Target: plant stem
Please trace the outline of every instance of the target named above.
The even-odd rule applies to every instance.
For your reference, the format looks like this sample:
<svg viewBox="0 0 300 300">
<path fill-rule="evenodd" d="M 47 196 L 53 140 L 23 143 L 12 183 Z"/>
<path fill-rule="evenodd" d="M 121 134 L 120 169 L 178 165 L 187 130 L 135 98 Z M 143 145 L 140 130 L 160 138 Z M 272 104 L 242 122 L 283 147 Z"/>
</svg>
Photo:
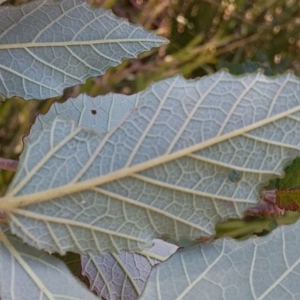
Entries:
<svg viewBox="0 0 300 300">
<path fill-rule="evenodd" d="M 0 156 L 0 169 L 9 170 L 9 171 L 13 171 L 15 172 L 17 168 L 18 165 L 18 161 L 10 159 L 2 158 Z"/>
</svg>

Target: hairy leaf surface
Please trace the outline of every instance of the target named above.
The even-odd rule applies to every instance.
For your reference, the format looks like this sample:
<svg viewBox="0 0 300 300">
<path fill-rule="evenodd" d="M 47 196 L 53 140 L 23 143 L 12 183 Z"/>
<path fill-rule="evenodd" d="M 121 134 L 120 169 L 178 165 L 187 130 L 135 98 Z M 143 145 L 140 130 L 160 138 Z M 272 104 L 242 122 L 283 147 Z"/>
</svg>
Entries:
<svg viewBox="0 0 300 300">
<path fill-rule="evenodd" d="M 299 113 L 300 105 L 299 80 L 290 74 L 270 79 L 259 73 L 236 78 L 222 71 L 197 81 L 187 81 L 179 76 L 154 84 L 144 92 L 138 94 L 138 105 L 119 126 L 104 134 L 77 127 L 73 122 L 57 118 L 51 123 L 45 124 L 37 139 L 27 141 L 26 149 L 22 155 L 20 167 L 6 196 L 0 200 L 0 209 L 8 212 L 11 229 L 31 245 L 62 253 L 66 251 L 101 253 L 126 249 L 134 250 L 146 246 L 153 238 L 168 237 L 178 240 L 183 238 L 196 239 L 214 234 L 214 223 L 229 217 L 241 216 L 246 209 L 257 203 L 259 190 L 269 178 L 282 174 L 283 166 L 299 154 L 300 132 Z"/>
<path fill-rule="evenodd" d="M 35 299 L 49 299 L 53 300 L 64 299 L 76 299 L 80 300 L 85 299 L 98 299 L 94 295 L 89 292 L 84 286 L 77 281 L 65 265 L 58 259 L 43 252 L 26 245 L 17 237 L 9 235 L 5 235 L 2 231 L 0 234 L 0 289 L 1 299 L 16 299 L 20 300 Z"/>
<path fill-rule="evenodd" d="M 136 57 L 140 53 L 165 43 L 166 39 L 157 36 L 145 30 L 141 27 L 129 24 L 126 20 L 118 18 L 106 10 L 90 8 L 83 0 L 41 0 L 17 7 L 6 6 L 0 8 L 0 92 L 9 97 L 16 95 L 26 98 L 47 98 L 56 96 L 61 94 L 64 88 L 81 83 L 90 77 L 104 74 L 109 67 L 117 65 L 124 59 Z"/>
<path fill-rule="evenodd" d="M 263 300 L 284 299 L 299 299 L 300 295 L 299 285 L 300 249 L 300 222 L 293 225 L 278 228 L 269 235 L 261 238 L 252 238 L 246 241 L 240 242 L 228 239 L 221 239 L 209 244 L 194 247 L 190 249 L 179 251 L 167 261 L 157 266 L 153 269 L 141 299 L 162 299 L 166 300 L 183 299 L 228 299 L 232 300 L 247 299 Z"/>
</svg>

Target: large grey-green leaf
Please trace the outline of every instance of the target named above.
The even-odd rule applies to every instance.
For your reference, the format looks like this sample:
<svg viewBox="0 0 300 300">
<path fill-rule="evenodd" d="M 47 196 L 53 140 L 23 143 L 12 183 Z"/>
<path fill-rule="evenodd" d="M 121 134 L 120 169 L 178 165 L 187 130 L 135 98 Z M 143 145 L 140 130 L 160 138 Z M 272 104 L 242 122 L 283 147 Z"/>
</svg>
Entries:
<svg viewBox="0 0 300 300">
<path fill-rule="evenodd" d="M 23 244 L 18 238 L 10 235 L 5 236 L 2 231 L 0 238 L 0 291 L 1 299 L 16 299 L 20 300 L 37 299 L 52 299 L 50 300 L 67 299 L 77 300 L 88 299 L 98 299 L 92 294 L 82 285 L 74 277 L 64 264 L 59 260 L 43 252 Z"/>
<path fill-rule="evenodd" d="M 20 167 L 6 196 L 0 200 L 0 210 L 7 211 L 11 229 L 31 245 L 62 253 L 66 251 L 102 253 L 125 249 L 133 250 L 147 245 L 154 237 L 168 236 L 177 240 L 184 238 L 194 239 L 214 234 L 214 223 L 232 216 L 241 216 L 245 210 L 257 203 L 259 190 L 269 178 L 280 175 L 285 164 L 299 154 L 300 132 L 299 114 L 300 106 L 300 82 L 291 73 L 270 79 L 259 73 L 235 78 L 224 71 L 197 81 L 187 81 L 179 76 L 154 84 L 145 91 L 137 95 L 139 104 L 121 124 L 106 134 L 101 134 L 76 127 L 74 123 L 57 118 L 52 123 L 46 124 L 36 140 L 29 139 L 21 159 Z"/>
<path fill-rule="evenodd" d="M 111 253 L 101 256 L 96 255 L 89 253 L 85 255 L 81 255 L 82 275 L 87 276 L 90 282 L 90 289 L 95 292 L 100 297 L 111 300 L 121 299 L 124 300 L 135 300 L 141 295 L 146 283 L 152 269 L 152 266 L 165 260 L 176 251 L 178 247 L 160 240 L 153 240 L 154 244 L 149 250 L 141 252 L 147 256 L 136 253 L 123 251 L 119 255 Z"/>
<path fill-rule="evenodd" d="M 146 300 L 162 299 L 167 300 L 184 299 L 188 300 L 192 299 L 237 300 L 243 299 L 247 300 L 299 299 L 300 295 L 299 283 L 300 277 L 299 273 L 300 263 L 300 221 L 293 225 L 278 228 L 269 235 L 261 238 L 252 238 L 246 241 L 240 242 L 228 239 L 220 239 L 211 244 L 207 244 L 178 252 L 167 261 L 153 269 L 141 299 Z"/>
<path fill-rule="evenodd" d="M 42 0 L 34 1 L 29 4 L 16 7 L 5 6 L 0 8 L 0 92 L 8 97 L 16 95 L 26 98 L 46 98 L 60 95 L 64 88 L 81 83 L 90 77 L 104 74 L 109 67 L 117 65 L 124 59 L 135 57 L 142 52 L 166 42 L 166 39 L 157 36 L 145 30 L 139 26 L 130 25 L 127 21 L 115 17 L 111 12 L 101 9 L 92 9 L 82 0 Z"/>
</svg>

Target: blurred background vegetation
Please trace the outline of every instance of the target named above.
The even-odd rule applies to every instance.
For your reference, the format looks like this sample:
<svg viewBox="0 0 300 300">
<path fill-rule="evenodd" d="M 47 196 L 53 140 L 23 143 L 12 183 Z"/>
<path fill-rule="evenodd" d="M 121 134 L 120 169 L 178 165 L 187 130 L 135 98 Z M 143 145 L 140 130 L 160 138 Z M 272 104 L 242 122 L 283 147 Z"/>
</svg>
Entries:
<svg viewBox="0 0 300 300">
<path fill-rule="evenodd" d="M 0 157 L 17 159 L 23 148 L 22 138 L 26 135 L 37 114 L 46 112 L 53 101 L 65 101 L 70 95 L 74 97 L 83 92 L 95 96 L 112 92 L 127 94 L 135 93 L 144 89 L 152 82 L 177 74 L 181 74 L 187 78 L 201 77 L 215 72 L 219 69 L 225 67 L 235 74 L 250 72 L 258 68 L 264 69 L 267 75 L 279 74 L 291 69 L 296 75 L 300 76 L 300 1 L 295 0 L 149 0 L 86 0 L 93 6 L 111 9 L 117 15 L 169 39 L 169 44 L 140 55 L 139 58 L 123 62 L 120 66 L 111 69 L 103 76 L 87 80 L 86 84 L 66 89 L 62 97 L 45 101 L 30 100 L 26 101 L 16 97 L 0 104 Z M 239 238 L 244 238 L 254 233 L 261 235 L 268 232 L 279 224 L 293 223 L 298 217 L 298 213 L 289 213 L 282 217 L 258 218 L 247 218 L 243 220 L 231 220 L 217 228 L 217 237 L 224 234 Z M 14 173 L 3 170 L 0 174 L 0 194 L 4 193 Z M 18 5 L 29 0 L 10 0 L 1 5 Z"/>
</svg>

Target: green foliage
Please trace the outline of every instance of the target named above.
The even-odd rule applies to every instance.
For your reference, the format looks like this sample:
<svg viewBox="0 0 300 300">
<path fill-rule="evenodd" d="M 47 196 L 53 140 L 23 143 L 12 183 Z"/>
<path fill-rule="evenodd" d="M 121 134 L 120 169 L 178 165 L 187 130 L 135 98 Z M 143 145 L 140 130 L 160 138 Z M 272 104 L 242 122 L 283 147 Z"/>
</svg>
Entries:
<svg viewBox="0 0 300 300">
<path fill-rule="evenodd" d="M 217 66 L 218 69 L 227 68 L 230 73 L 235 75 L 239 75 L 247 73 L 251 73 L 259 70 L 263 70 L 265 75 L 270 76 L 275 74 L 271 71 L 270 67 L 263 65 L 262 64 L 257 62 L 247 61 L 246 62 L 241 64 L 222 61 L 218 61 Z"/>
<path fill-rule="evenodd" d="M 276 179 L 275 184 L 276 188 L 279 189 L 284 189 L 295 188 L 299 187 L 300 181 L 300 159 L 298 158 L 297 158 L 288 166 L 287 166 L 285 170 L 284 176 L 285 177 Z"/>
</svg>

